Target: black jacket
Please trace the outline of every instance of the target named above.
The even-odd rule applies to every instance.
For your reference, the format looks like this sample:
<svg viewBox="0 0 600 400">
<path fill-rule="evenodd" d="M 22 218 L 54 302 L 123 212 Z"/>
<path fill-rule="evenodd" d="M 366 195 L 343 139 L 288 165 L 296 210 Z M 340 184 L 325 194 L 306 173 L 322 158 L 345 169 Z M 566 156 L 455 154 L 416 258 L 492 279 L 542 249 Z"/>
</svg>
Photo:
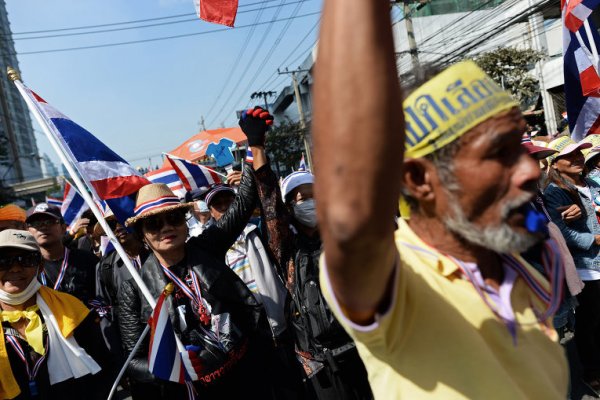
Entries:
<svg viewBox="0 0 600 400">
<path fill-rule="evenodd" d="M 268 377 L 263 378 L 264 382 L 255 382 L 260 377 L 261 365 L 247 361 L 250 359 L 260 361 L 258 356 L 261 340 L 257 338 L 256 332 L 259 324 L 264 320 L 264 313 L 252 294 L 243 282 L 225 263 L 225 254 L 244 228 L 255 207 L 257 197 L 253 172 L 250 167 L 245 167 L 237 198 L 224 216 L 214 225 L 210 227 L 199 236 L 191 239 L 185 244 L 186 256 L 185 261 L 170 269 L 180 276 L 191 268 L 198 276 L 203 297 L 212 306 L 212 315 L 230 313 L 233 326 L 240 330 L 248 350 L 242 360 L 232 370 L 225 379 L 219 379 L 206 386 L 219 387 L 216 392 L 221 395 L 249 389 L 241 380 L 255 381 L 252 385 L 254 390 L 258 386 L 268 389 Z M 131 280 L 124 283 L 119 294 L 119 319 L 123 343 L 127 352 L 131 351 L 141 334 L 152 311 L 132 279 Z M 154 255 L 150 255 L 142 267 L 141 277 L 153 296 L 157 298 L 169 281 Z M 148 372 L 148 337 L 130 364 L 128 371 L 135 380 L 143 382 L 152 382 L 156 379 Z M 181 331 L 179 315 L 175 308 L 187 299 L 176 296 L 176 292 L 166 300 L 173 327 L 185 345 L 194 344 L 194 332 Z M 209 373 L 213 367 L 218 367 L 220 361 L 211 354 L 201 354 Z M 211 389 L 199 383 L 195 385 L 205 398 L 211 398 Z M 186 321 L 190 321 L 192 312 L 188 304 L 186 311 Z M 176 385 L 171 394 L 180 392 L 183 385 Z M 171 385 L 166 382 L 161 382 L 162 387 Z"/>
<path fill-rule="evenodd" d="M 95 299 L 95 269 L 98 259 L 94 254 L 83 250 L 75 249 L 69 249 L 68 265 L 60 285 L 56 290 L 68 293 L 76 297 L 89 307 L 89 300 Z M 55 262 L 44 261 L 44 271 L 46 278 L 46 285 L 51 288 L 54 288 L 63 260 Z M 43 283 L 41 277 L 39 282 Z"/>
</svg>

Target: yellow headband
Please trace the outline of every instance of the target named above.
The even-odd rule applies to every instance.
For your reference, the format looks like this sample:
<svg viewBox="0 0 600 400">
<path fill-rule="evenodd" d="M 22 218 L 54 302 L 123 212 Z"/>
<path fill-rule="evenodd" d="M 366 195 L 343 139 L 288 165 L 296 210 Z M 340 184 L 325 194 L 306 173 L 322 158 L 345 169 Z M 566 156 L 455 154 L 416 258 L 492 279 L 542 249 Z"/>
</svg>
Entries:
<svg viewBox="0 0 600 400">
<path fill-rule="evenodd" d="M 513 99 L 510 94 L 501 88 L 472 61 L 465 61 L 452 66 L 430 80 L 413 92 L 403 103 L 406 125 L 406 158 L 416 158 L 428 155 L 452 142 L 477 125 L 499 113 L 514 107 L 518 107 L 518 103 Z"/>
</svg>

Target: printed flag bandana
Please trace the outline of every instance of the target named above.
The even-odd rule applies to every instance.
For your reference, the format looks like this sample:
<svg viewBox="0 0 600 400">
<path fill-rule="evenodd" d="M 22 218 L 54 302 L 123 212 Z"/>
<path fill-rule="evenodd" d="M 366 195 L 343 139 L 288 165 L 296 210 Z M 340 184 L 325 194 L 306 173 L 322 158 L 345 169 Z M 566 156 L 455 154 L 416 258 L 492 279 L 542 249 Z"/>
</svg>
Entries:
<svg viewBox="0 0 600 400">
<path fill-rule="evenodd" d="M 406 158 L 417 158 L 425 156 L 449 144 L 480 123 L 501 112 L 518 106 L 517 102 L 472 61 L 465 61 L 452 66 L 430 80 L 409 95 L 403 103 L 406 126 Z"/>
</svg>

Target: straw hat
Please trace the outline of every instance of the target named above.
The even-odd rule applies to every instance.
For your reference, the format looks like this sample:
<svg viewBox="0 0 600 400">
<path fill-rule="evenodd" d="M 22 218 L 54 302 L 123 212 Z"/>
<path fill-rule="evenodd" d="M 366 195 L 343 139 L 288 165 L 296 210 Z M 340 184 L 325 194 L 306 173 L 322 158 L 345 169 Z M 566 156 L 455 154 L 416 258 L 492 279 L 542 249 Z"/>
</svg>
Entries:
<svg viewBox="0 0 600 400">
<path fill-rule="evenodd" d="M 125 223 L 127 227 L 132 226 L 142 219 L 157 214 L 178 209 L 184 209 L 188 210 L 193 208 L 193 203 L 180 203 L 179 198 L 170 190 L 166 184 L 160 183 L 144 185 L 138 192 L 136 198 L 136 202 L 134 212 L 134 216 L 127 219 Z"/>
<path fill-rule="evenodd" d="M 592 143 L 586 142 L 574 142 L 571 138 L 567 136 L 563 136 L 555 139 L 549 143 L 548 147 L 559 152 L 548 157 L 549 164 L 551 164 L 559 157 L 564 156 L 573 152 L 577 150 L 582 150 L 587 149 L 593 147 Z"/>
</svg>

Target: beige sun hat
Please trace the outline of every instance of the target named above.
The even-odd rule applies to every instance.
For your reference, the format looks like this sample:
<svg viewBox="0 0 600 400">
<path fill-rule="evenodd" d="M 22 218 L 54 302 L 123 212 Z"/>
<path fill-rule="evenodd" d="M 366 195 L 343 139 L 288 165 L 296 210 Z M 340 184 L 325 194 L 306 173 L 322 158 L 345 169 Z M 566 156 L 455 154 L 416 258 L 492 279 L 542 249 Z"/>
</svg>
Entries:
<svg viewBox="0 0 600 400">
<path fill-rule="evenodd" d="M 166 184 L 160 183 L 144 185 L 138 192 L 134 211 L 134 216 L 129 218 L 125 222 L 126 227 L 132 226 L 140 220 L 157 214 L 178 209 L 193 209 L 193 203 L 181 203 L 178 198 L 169 188 Z"/>
</svg>

